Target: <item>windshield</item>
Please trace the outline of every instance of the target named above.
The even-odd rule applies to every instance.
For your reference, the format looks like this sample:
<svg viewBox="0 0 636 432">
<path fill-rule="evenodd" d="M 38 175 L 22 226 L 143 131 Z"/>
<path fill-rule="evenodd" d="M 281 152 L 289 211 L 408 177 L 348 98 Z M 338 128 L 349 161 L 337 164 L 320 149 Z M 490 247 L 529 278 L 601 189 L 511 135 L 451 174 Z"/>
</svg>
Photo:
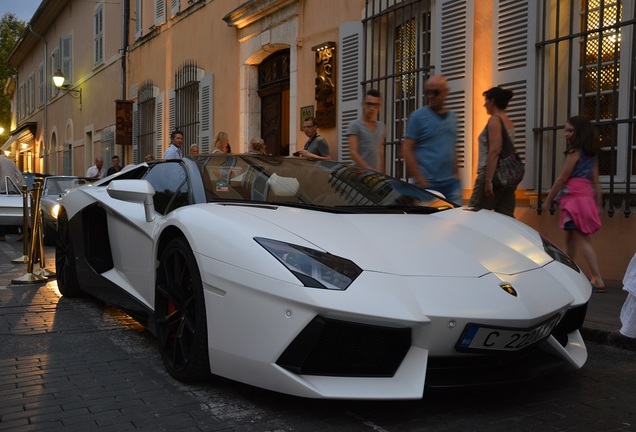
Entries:
<svg viewBox="0 0 636 432">
<path fill-rule="evenodd" d="M 221 156 L 200 156 L 195 159 L 200 168 L 208 201 L 246 201 L 290 205 L 317 206 L 343 210 L 363 207 L 369 209 L 376 208 L 412 209 L 417 207 L 431 209 L 445 209 L 454 207 L 454 205 L 423 189 L 386 175 L 341 162 L 295 158 L 240 155 L 223 155 Z"/>
<path fill-rule="evenodd" d="M 44 195 L 60 195 L 64 194 L 70 190 L 75 188 L 90 183 L 85 179 L 81 178 L 69 177 L 46 177 L 45 184 Z"/>
</svg>

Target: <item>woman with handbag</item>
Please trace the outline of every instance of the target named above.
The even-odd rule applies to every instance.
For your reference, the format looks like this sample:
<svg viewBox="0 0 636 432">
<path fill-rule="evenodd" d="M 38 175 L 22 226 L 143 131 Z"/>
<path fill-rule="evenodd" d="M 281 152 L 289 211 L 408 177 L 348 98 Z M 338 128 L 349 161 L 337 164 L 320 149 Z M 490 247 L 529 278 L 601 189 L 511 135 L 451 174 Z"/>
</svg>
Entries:
<svg viewBox="0 0 636 432">
<path fill-rule="evenodd" d="M 553 201 L 558 201 L 560 209 L 560 226 L 567 232 L 566 253 L 573 259 L 579 246 L 589 269 L 591 282 L 594 292 L 605 292 L 605 285 L 600 272 L 596 254 L 590 240 L 590 235 L 599 230 L 601 226 L 599 214 L 602 203 L 602 197 L 599 180 L 598 159 L 600 144 L 594 133 L 591 122 L 582 116 L 575 116 L 568 119 L 564 127 L 564 132 L 567 143 L 565 154 L 566 158 L 561 172 L 555 181 L 546 199 L 545 208 L 551 208 Z"/>
<path fill-rule="evenodd" d="M 513 96 L 513 92 L 499 87 L 493 87 L 483 93 L 485 100 L 484 106 L 490 116 L 487 125 L 478 137 L 479 147 L 479 154 L 477 175 L 471 197 L 468 206 L 477 209 L 489 209 L 513 217 L 516 203 L 515 198 L 516 183 L 505 187 L 497 187 L 495 180 L 495 173 L 499 164 L 500 157 L 504 156 L 505 152 L 514 153 L 510 137 L 514 135 L 514 125 L 505 112 L 509 102 Z"/>
</svg>

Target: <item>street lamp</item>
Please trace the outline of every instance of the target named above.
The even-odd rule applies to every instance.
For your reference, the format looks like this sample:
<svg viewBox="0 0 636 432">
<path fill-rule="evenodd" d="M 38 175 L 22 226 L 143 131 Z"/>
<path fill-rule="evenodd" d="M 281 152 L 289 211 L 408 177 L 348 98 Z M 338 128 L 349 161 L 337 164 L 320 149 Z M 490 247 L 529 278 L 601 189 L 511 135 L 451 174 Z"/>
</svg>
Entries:
<svg viewBox="0 0 636 432">
<path fill-rule="evenodd" d="M 61 69 L 58 69 L 52 77 L 54 85 L 58 88 L 63 90 L 74 98 L 79 99 L 80 111 L 82 107 L 82 89 L 69 89 L 67 85 L 64 85 L 65 77 Z"/>
</svg>

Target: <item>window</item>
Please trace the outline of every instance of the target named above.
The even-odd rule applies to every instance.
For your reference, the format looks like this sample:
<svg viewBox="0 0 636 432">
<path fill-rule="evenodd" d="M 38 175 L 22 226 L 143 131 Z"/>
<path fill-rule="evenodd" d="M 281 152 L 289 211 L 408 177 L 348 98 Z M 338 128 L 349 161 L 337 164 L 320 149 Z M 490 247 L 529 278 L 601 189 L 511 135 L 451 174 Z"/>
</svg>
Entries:
<svg viewBox="0 0 636 432">
<path fill-rule="evenodd" d="M 28 82 L 28 113 L 33 113 L 35 110 L 35 74 L 32 73 L 29 77 Z"/>
<path fill-rule="evenodd" d="M 626 195 L 636 177 L 636 148 L 633 143 L 636 132 L 636 91 L 634 87 L 635 65 L 631 58 L 636 42 L 631 36 L 634 31 L 634 8 L 623 2 L 615 0 L 542 0 L 544 20 L 539 45 L 539 74 L 537 78 L 538 88 L 544 89 L 539 95 L 537 112 L 542 114 L 538 120 L 536 142 L 541 162 L 538 189 L 545 191 L 550 187 L 561 166 L 565 144 L 562 131 L 563 125 L 569 116 L 581 114 L 590 119 L 594 125 L 602 146 L 599 162 L 601 180 L 606 198 L 605 206 L 611 216 L 616 209 L 622 208 L 629 215 L 631 197 Z"/>
<path fill-rule="evenodd" d="M 72 54 L 72 35 L 67 35 L 60 38 L 60 63 L 59 67 L 64 75 L 65 79 L 64 85 L 70 85 L 73 81 Z"/>
<path fill-rule="evenodd" d="M 104 57 L 104 27 L 103 4 L 99 4 L 95 10 L 94 21 L 94 64 L 97 65 L 103 63 Z"/>
<path fill-rule="evenodd" d="M 183 156 L 188 156 L 189 146 L 194 143 L 199 143 L 199 124 L 200 120 L 199 109 L 199 100 L 200 70 L 195 63 L 187 63 L 179 70 L 175 76 L 174 119 L 174 129 L 182 131 L 184 135 L 184 143 L 182 147 Z M 205 150 L 201 149 L 202 153 Z"/>
<path fill-rule="evenodd" d="M 135 0 L 135 10 L 134 27 L 135 39 L 139 39 L 142 35 L 143 25 L 142 26 L 143 21 L 142 8 L 142 0 Z"/>
<path fill-rule="evenodd" d="M 46 79 L 44 65 L 42 62 L 39 67 L 38 73 L 39 87 L 39 104 L 40 106 L 44 104 L 45 103 L 46 91 Z"/>
<path fill-rule="evenodd" d="M 155 191 L 153 198 L 155 211 L 163 215 L 179 207 L 189 204 L 189 198 L 187 177 L 184 169 L 180 163 L 174 162 L 169 162 L 156 165 L 149 170 L 145 178 L 153 187 Z"/>
<path fill-rule="evenodd" d="M 408 117 L 411 112 L 424 105 L 423 92 L 423 82 L 433 69 L 432 60 L 431 25 L 432 13 L 431 0 L 417 2 L 409 1 L 397 1 L 393 7 L 389 8 L 379 2 L 368 4 L 364 21 L 364 50 L 366 54 L 365 70 L 363 83 L 364 91 L 374 87 L 381 92 L 384 106 L 381 111 L 382 119 L 387 127 L 386 134 L 387 155 L 385 160 L 390 161 L 387 172 L 398 177 L 406 177 L 399 146 L 405 130 Z"/>
<path fill-rule="evenodd" d="M 152 154 L 156 157 L 161 158 L 163 154 L 155 154 L 156 113 L 156 99 L 155 95 L 157 88 L 150 82 L 145 82 L 142 86 L 139 95 L 139 102 L 137 108 L 138 121 L 137 136 L 137 148 L 136 161 L 143 162 L 147 154 Z"/>
<path fill-rule="evenodd" d="M 52 77 L 60 67 L 59 62 L 58 54 L 58 50 L 56 48 L 52 53 L 49 59 L 49 63 L 47 77 L 47 82 L 52 82 Z M 56 96 L 59 92 L 59 90 L 56 86 L 52 85 L 48 88 L 50 88 L 50 93 L 49 97 L 52 98 Z"/>
</svg>

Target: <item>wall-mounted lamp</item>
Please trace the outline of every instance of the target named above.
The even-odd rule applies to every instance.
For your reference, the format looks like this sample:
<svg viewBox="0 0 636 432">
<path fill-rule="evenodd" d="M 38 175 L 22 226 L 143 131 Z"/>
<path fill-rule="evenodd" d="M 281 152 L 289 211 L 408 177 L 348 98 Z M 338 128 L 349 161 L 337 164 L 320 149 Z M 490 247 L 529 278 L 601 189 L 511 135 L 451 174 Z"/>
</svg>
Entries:
<svg viewBox="0 0 636 432">
<path fill-rule="evenodd" d="M 80 111 L 82 108 L 82 89 L 68 89 L 68 86 L 64 84 L 66 78 L 63 73 L 59 68 L 52 77 L 54 85 L 58 88 L 63 90 L 74 98 L 79 100 L 80 107 Z"/>
</svg>

